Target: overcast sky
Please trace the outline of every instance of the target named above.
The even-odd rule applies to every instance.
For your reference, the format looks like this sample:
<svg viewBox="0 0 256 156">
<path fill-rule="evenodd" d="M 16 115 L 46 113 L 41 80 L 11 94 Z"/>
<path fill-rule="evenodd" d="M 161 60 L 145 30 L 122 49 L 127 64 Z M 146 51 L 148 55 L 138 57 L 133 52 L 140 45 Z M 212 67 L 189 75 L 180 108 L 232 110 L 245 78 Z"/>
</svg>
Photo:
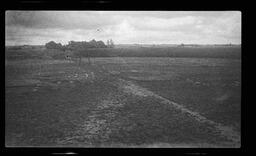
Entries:
<svg viewBox="0 0 256 156">
<path fill-rule="evenodd" d="M 103 40 L 106 44 L 106 40 L 111 39 L 117 44 L 131 44 L 135 43 L 142 44 L 177 44 L 184 43 L 207 44 L 224 44 L 228 43 L 241 44 L 241 12 L 237 11 L 214 11 L 210 12 L 202 11 L 193 12 L 183 11 L 179 12 L 169 11 L 7 11 L 5 15 L 6 19 L 5 36 L 6 45 L 19 45 L 28 44 L 39 45 L 51 41 L 59 42 L 63 44 L 67 44 L 69 40 L 80 41 L 84 40 L 88 41 L 93 39 L 98 40 Z"/>
</svg>

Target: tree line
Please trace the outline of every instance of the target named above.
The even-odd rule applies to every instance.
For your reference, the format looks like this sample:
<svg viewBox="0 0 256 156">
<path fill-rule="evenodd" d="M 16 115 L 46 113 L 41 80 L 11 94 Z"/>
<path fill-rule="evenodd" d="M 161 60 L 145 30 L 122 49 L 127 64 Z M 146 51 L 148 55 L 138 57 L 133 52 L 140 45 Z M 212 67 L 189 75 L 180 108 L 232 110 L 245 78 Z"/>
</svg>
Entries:
<svg viewBox="0 0 256 156">
<path fill-rule="evenodd" d="M 47 49 L 51 49 L 66 50 L 85 50 L 89 48 L 112 48 L 114 47 L 114 43 L 112 39 L 108 40 L 107 41 L 107 45 L 102 41 L 97 41 L 93 39 L 94 40 L 88 41 L 90 42 L 84 41 L 69 41 L 67 45 L 62 45 L 61 43 L 57 43 L 53 41 L 51 41 L 45 44 L 45 46 Z"/>
</svg>

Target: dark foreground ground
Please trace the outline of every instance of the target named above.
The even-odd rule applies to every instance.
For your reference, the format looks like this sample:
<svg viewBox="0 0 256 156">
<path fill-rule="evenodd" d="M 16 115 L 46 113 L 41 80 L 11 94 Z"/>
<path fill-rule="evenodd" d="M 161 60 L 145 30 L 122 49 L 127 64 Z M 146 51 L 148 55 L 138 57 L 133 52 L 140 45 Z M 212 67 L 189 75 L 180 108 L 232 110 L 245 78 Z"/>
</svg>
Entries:
<svg viewBox="0 0 256 156">
<path fill-rule="evenodd" d="M 237 59 L 205 58 L 124 58 L 117 57 L 113 58 L 94 58 L 90 66 L 84 59 L 84 64 L 79 68 L 75 62 L 56 60 L 18 60 L 6 61 L 5 72 L 6 84 L 5 123 L 5 140 L 6 146 L 36 146 L 87 147 L 240 147 L 240 128 L 241 122 L 240 118 L 241 92 L 241 60 Z"/>
</svg>

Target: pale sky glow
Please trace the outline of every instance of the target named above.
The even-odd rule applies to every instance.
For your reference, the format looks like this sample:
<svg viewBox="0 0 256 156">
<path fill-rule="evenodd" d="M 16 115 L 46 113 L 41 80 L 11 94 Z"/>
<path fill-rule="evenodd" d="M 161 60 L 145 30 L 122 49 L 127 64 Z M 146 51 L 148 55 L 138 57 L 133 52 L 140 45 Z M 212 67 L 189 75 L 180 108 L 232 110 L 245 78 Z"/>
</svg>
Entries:
<svg viewBox="0 0 256 156">
<path fill-rule="evenodd" d="M 52 40 L 66 45 L 70 40 L 79 41 L 88 41 L 93 39 L 98 40 L 103 40 L 106 44 L 106 40 L 111 39 L 117 44 L 131 44 L 135 43 L 142 44 L 178 44 L 182 43 L 193 44 L 227 44 L 225 43 L 241 44 L 241 12 L 237 11 L 192 11 L 182 11 L 178 12 L 170 11 L 6 11 L 5 18 L 6 25 L 5 30 L 5 39 L 6 45 L 21 45 L 25 44 L 40 45 Z"/>
</svg>

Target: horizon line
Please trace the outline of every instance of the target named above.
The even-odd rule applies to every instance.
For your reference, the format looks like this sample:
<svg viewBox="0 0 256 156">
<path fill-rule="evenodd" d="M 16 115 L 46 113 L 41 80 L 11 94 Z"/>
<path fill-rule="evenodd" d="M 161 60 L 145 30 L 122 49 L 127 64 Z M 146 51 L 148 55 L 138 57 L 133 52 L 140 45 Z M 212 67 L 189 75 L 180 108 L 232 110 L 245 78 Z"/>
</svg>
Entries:
<svg viewBox="0 0 256 156">
<path fill-rule="evenodd" d="M 159 44 L 155 43 L 121 43 L 119 44 L 114 44 L 117 45 L 243 45 L 240 43 L 179 43 L 181 44 L 175 43 L 157 43 Z M 7 46 L 45 46 L 45 44 L 18 44 L 16 45 L 4 45 Z M 67 44 L 62 44 L 65 45 Z"/>
</svg>

